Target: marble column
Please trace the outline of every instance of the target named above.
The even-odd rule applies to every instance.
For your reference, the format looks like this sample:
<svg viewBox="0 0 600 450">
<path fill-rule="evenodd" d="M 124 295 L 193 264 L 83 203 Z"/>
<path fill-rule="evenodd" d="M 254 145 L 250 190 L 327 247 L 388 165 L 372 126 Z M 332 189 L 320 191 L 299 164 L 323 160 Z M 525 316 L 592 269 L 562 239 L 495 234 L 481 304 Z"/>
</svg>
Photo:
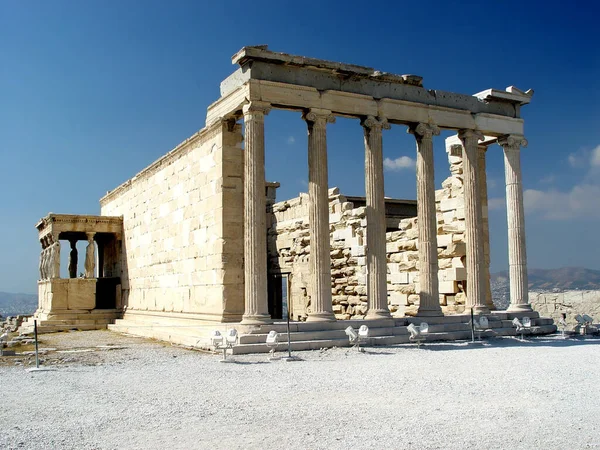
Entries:
<svg viewBox="0 0 600 450">
<path fill-rule="evenodd" d="M 303 116 L 308 125 L 308 156 L 309 178 L 309 221 L 310 243 L 311 310 L 306 321 L 330 321 L 335 320 L 332 305 L 331 274 L 329 218 L 328 176 L 326 124 L 335 122 L 335 117 L 327 110 L 312 109 Z"/>
<path fill-rule="evenodd" d="M 77 278 L 78 255 L 78 251 L 76 247 L 77 239 L 70 239 L 70 248 L 68 268 L 69 276 L 71 278 Z"/>
<path fill-rule="evenodd" d="M 243 106 L 245 133 L 244 156 L 244 274 L 245 308 L 241 324 L 262 324 L 270 322 L 270 316 L 268 310 L 267 283 L 266 204 L 265 175 L 265 167 L 264 116 L 270 111 L 270 105 L 266 103 L 253 101 Z"/>
<path fill-rule="evenodd" d="M 367 292 L 369 308 L 365 319 L 379 319 L 391 317 L 388 306 L 387 295 L 387 266 L 386 243 L 386 222 L 384 188 L 382 135 L 382 129 L 389 129 L 390 127 L 385 118 L 379 119 L 369 116 L 361 122 L 364 129 L 365 153 L 365 181 L 367 224 L 366 248 L 367 260 Z"/>
<path fill-rule="evenodd" d="M 532 311 L 528 297 L 528 283 L 524 212 L 522 179 L 520 157 L 520 146 L 527 146 L 527 142 L 523 136 L 517 135 L 510 135 L 499 139 L 498 144 L 503 147 L 504 151 L 508 232 L 510 294 L 510 304 L 508 311 L 518 312 Z"/>
<path fill-rule="evenodd" d="M 86 248 L 86 256 L 84 266 L 85 274 L 85 278 L 95 278 L 95 245 L 94 240 L 95 232 L 86 232 L 86 235 L 88 244 Z"/>
<path fill-rule="evenodd" d="M 489 218 L 488 203 L 487 175 L 486 172 L 486 161 L 487 145 L 478 145 L 478 164 L 480 193 L 482 216 L 482 232 L 483 246 L 484 268 L 484 287 L 485 305 L 491 310 L 495 309 L 492 298 L 490 278 L 490 264 L 491 260 L 490 255 Z"/>
<path fill-rule="evenodd" d="M 436 125 L 424 123 L 420 123 L 407 130 L 415 136 L 417 144 L 417 164 L 416 168 L 417 188 L 417 220 L 418 234 L 420 301 L 417 316 L 443 316 L 439 299 L 438 263 L 437 246 L 437 219 L 435 198 L 433 143 L 433 136 L 441 133 Z"/>
<path fill-rule="evenodd" d="M 478 141 L 484 137 L 480 132 L 473 130 L 460 130 L 459 137 L 463 143 L 464 150 L 463 159 L 463 175 L 465 211 L 465 238 L 466 244 L 467 294 L 466 309 L 472 308 L 475 314 L 485 314 L 490 313 L 485 301 L 485 294 L 484 275 L 485 269 L 483 235 L 482 206 L 480 190 L 480 178 Z"/>
</svg>

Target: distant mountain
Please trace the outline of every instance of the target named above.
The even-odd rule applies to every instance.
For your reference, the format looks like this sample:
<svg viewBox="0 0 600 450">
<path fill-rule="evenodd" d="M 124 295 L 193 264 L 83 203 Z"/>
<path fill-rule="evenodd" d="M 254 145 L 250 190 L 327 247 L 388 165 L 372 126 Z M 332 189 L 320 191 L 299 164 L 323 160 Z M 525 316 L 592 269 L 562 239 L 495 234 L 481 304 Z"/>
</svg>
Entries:
<svg viewBox="0 0 600 450">
<path fill-rule="evenodd" d="M 528 269 L 529 290 L 537 292 L 560 292 L 574 290 L 600 290 L 600 271 L 576 267 L 566 267 L 557 269 Z M 498 309 L 505 309 L 509 304 L 509 278 L 508 271 L 491 274 L 491 286 L 493 301 Z"/>
<path fill-rule="evenodd" d="M 586 290 L 600 290 L 600 271 L 577 267 L 566 267 L 557 269 L 528 269 L 529 290 L 542 292 L 547 291 Z M 508 281 L 508 272 L 504 271 L 490 275 L 492 280 L 500 282 L 504 280 Z"/>
<path fill-rule="evenodd" d="M 0 315 L 4 318 L 21 314 L 25 314 L 29 315 L 34 313 L 38 304 L 38 296 L 33 294 L 10 293 L 0 292 Z"/>
</svg>

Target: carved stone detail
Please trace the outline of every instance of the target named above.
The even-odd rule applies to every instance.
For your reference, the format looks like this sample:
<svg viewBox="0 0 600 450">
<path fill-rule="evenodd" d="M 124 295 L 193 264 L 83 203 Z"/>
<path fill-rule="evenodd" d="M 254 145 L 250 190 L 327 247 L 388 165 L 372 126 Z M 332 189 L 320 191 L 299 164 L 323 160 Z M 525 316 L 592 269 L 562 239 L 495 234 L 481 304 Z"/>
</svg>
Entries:
<svg viewBox="0 0 600 450">
<path fill-rule="evenodd" d="M 85 278 L 94 278 L 95 272 L 95 248 L 94 237 L 95 233 L 91 232 L 86 233 L 88 244 L 86 248 L 86 256 L 84 266 L 85 274 Z"/>
</svg>

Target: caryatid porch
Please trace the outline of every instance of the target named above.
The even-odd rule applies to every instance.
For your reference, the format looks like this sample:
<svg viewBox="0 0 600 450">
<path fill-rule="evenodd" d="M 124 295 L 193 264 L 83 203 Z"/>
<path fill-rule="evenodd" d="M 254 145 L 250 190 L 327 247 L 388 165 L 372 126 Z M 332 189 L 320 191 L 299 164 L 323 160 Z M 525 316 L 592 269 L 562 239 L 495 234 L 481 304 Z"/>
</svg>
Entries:
<svg viewBox="0 0 600 450">
<path fill-rule="evenodd" d="M 57 214 L 50 214 L 40 220 L 36 226 L 42 249 L 40 255 L 38 288 L 39 306 L 35 316 L 42 328 L 51 331 L 73 328 L 88 328 L 93 329 L 105 326 L 119 316 L 121 289 L 121 258 L 122 218 L 118 217 Z M 61 253 L 68 250 L 68 264 L 66 277 L 61 277 L 61 258 Z M 80 256 L 77 247 L 78 240 L 85 242 L 85 253 Z M 61 241 L 70 243 L 65 250 L 61 250 Z M 60 323 L 58 327 L 52 324 Z"/>
<path fill-rule="evenodd" d="M 365 132 L 365 176 L 367 211 L 367 292 L 369 307 L 367 319 L 389 318 L 386 287 L 385 219 L 383 183 L 383 131 L 393 125 L 404 125 L 416 138 L 420 292 L 419 316 L 441 316 L 438 287 L 437 232 L 433 162 L 434 137 L 443 129 L 457 130 L 459 144 L 464 148 L 466 241 L 467 245 L 467 293 L 469 305 L 478 313 L 488 313 L 491 302 L 489 287 L 489 245 L 486 251 L 483 207 L 487 200 L 481 155 L 486 156 L 481 147 L 497 141 L 505 150 L 511 285 L 511 311 L 528 311 L 525 246 L 519 149 L 524 140 L 520 107 L 530 102 L 531 95 L 512 87 L 499 91 L 491 89 L 472 96 L 424 89 L 421 76 L 382 73 L 369 68 L 272 52 L 263 47 L 245 47 L 231 59 L 241 67 L 221 84 L 221 99 L 208 108 L 207 126 L 221 120 L 243 117 L 246 131 L 244 165 L 244 248 L 245 312 L 241 323 L 251 325 L 268 323 L 265 214 L 264 143 L 264 121 L 271 108 L 299 110 L 307 124 L 308 136 L 311 266 L 311 295 L 312 309 L 308 321 L 332 321 L 329 226 L 327 203 L 327 128 L 338 116 L 358 118 Z"/>
</svg>

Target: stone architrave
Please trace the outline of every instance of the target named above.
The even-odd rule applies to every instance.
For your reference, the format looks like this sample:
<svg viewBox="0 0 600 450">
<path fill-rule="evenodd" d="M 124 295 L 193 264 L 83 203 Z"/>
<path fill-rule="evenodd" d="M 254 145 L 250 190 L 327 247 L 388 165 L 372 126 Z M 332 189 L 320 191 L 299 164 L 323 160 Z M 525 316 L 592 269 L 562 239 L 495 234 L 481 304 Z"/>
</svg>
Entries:
<svg viewBox="0 0 600 450">
<path fill-rule="evenodd" d="M 302 117 L 307 122 L 308 132 L 309 199 L 309 220 L 310 242 L 311 310 L 306 321 L 335 321 L 332 304 L 329 217 L 328 182 L 327 147 L 326 127 L 328 123 L 335 123 L 335 117 L 327 110 L 312 109 Z"/>
<path fill-rule="evenodd" d="M 435 124 L 420 123 L 412 127 L 408 131 L 415 136 L 417 144 L 417 164 L 416 168 L 417 188 L 417 221 L 418 233 L 420 300 L 417 316 L 443 316 L 439 299 L 438 261 L 437 256 L 437 221 L 435 199 L 433 144 L 433 136 L 441 134 L 439 128 Z"/>
<path fill-rule="evenodd" d="M 60 278 L 60 252 L 61 248 L 59 240 L 55 238 L 55 240 L 51 247 L 51 258 L 50 262 L 51 272 L 51 278 Z"/>
<path fill-rule="evenodd" d="M 95 272 L 95 250 L 94 237 L 95 233 L 91 232 L 86 233 L 88 244 L 86 248 L 86 256 L 84 265 L 85 273 L 85 278 L 94 278 Z"/>
<path fill-rule="evenodd" d="M 382 136 L 382 129 L 390 129 L 390 126 L 385 118 L 378 119 L 369 115 L 361 124 L 364 129 L 365 153 L 365 178 L 367 229 L 367 292 L 369 308 L 365 319 L 378 319 L 391 317 L 388 306 L 387 295 L 387 266 L 386 243 L 386 225 L 384 187 Z"/>
<path fill-rule="evenodd" d="M 459 137 L 463 143 L 464 148 L 463 167 L 463 174 L 465 209 L 465 231 L 467 282 L 467 300 L 466 305 L 467 309 L 472 308 L 475 314 L 486 314 L 490 312 L 486 304 L 485 297 L 485 268 L 483 234 L 482 205 L 480 191 L 480 178 L 478 148 L 478 141 L 483 139 L 483 134 L 475 130 L 468 129 L 459 131 Z"/>
<path fill-rule="evenodd" d="M 71 278 L 76 278 L 77 276 L 78 256 L 78 252 L 76 247 L 77 239 L 70 239 L 70 248 L 68 268 L 69 276 Z"/>
<path fill-rule="evenodd" d="M 528 297 L 528 283 L 525 230 L 523 196 L 520 156 L 520 146 L 527 147 L 527 140 L 521 135 L 510 135 L 499 139 L 498 144 L 503 147 L 504 151 L 506 194 L 508 231 L 509 274 L 510 284 L 510 303 L 508 311 L 519 312 L 525 312 L 532 311 Z"/>
<path fill-rule="evenodd" d="M 244 272 L 245 310 L 241 324 L 261 324 L 270 322 L 270 316 L 268 310 L 267 282 L 266 213 L 265 169 L 264 116 L 269 113 L 271 106 L 267 103 L 253 101 L 243 106 L 243 111 L 245 130 L 244 173 Z"/>
<path fill-rule="evenodd" d="M 487 145 L 478 145 L 478 164 L 480 193 L 482 217 L 482 238 L 483 242 L 484 272 L 483 279 L 484 287 L 483 289 L 486 306 L 491 310 L 496 309 L 492 299 L 490 273 L 490 264 L 491 260 L 490 255 L 489 217 L 488 204 L 488 194 L 486 168 L 486 161 Z"/>
</svg>

